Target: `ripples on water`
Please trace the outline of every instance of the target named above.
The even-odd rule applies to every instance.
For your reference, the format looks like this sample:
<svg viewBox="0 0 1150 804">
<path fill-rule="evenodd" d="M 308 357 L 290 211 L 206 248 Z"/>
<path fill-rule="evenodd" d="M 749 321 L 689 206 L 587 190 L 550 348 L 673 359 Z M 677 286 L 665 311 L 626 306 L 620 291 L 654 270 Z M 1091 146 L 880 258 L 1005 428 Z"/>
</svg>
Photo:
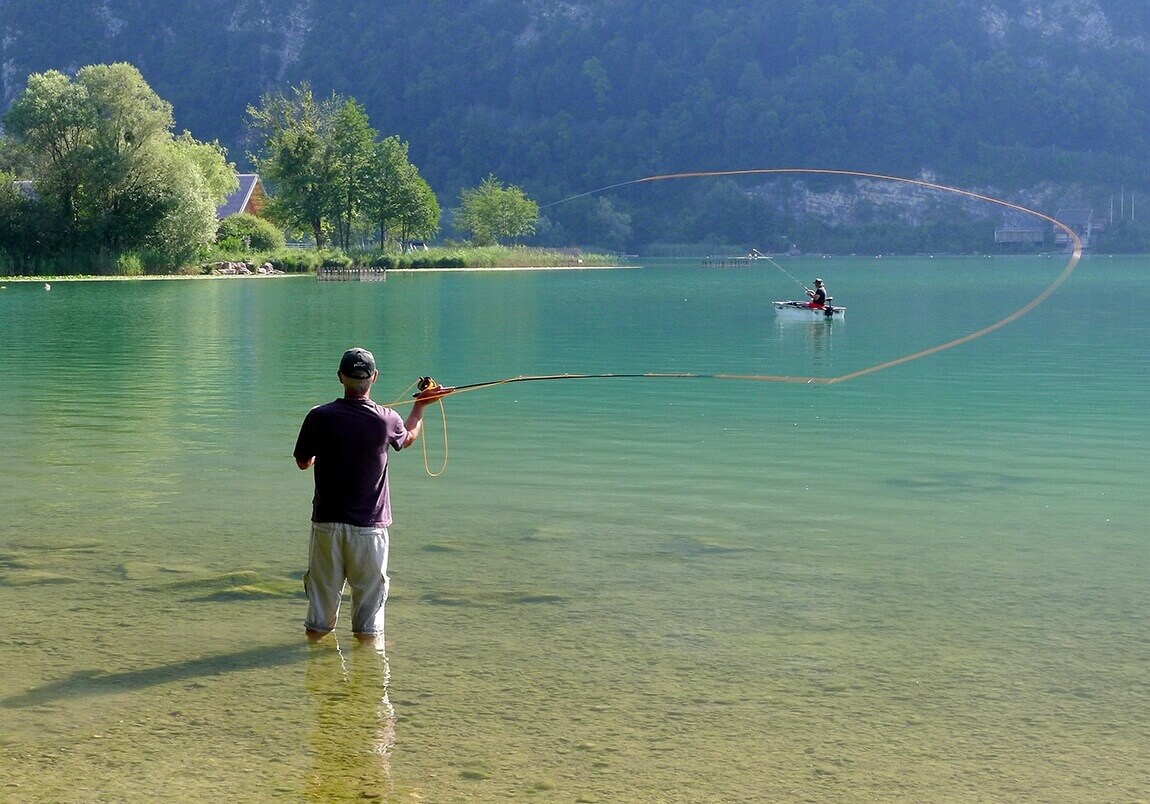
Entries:
<svg viewBox="0 0 1150 804">
<path fill-rule="evenodd" d="M 823 276 L 849 312 L 845 321 L 779 323 L 767 303 L 792 291 L 781 272 L 667 266 L 631 271 L 394 275 L 386 283 L 322 285 L 299 279 L 214 282 L 54 283 L 51 291 L 10 282 L 0 297 L 0 450 L 0 601 L 9 621 L 0 642 L 0 797 L 10 801 L 134 799 L 323 800 L 368 796 L 455 800 L 1108 800 L 1146 797 L 1146 618 L 1147 324 L 1121 311 L 1145 304 L 1150 288 L 1139 260 L 1089 258 L 1052 299 L 1014 325 L 960 348 L 839 386 L 811 386 L 705 380 L 599 380 L 515 384 L 448 399 L 448 472 L 432 481 L 417 450 L 397 457 L 387 656 L 340 639 L 309 647 L 299 636 L 310 477 L 294 468 L 290 448 L 306 408 L 335 396 L 334 361 L 352 343 L 375 349 L 385 376 L 374 396 L 388 402 L 423 373 L 453 385 L 534 373 L 669 371 L 836 376 L 956 337 L 1006 315 L 1035 295 L 1063 264 L 1045 260 L 793 260 L 790 272 Z M 445 451 L 437 410 L 428 419 L 429 463 L 437 469 Z M 1131 296 L 1119 311 L 1108 302 L 1112 286 Z"/>
</svg>

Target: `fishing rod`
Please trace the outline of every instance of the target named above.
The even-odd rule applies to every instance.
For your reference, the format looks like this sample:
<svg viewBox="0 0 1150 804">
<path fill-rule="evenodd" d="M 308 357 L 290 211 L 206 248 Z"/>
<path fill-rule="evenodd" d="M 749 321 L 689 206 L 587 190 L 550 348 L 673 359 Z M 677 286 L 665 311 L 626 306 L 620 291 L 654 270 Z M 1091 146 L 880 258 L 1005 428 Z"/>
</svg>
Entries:
<svg viewBox="0 0 1150 804">
<path fill-rule="evenodd" d="M 572 373 L 537 375 L 523 375 L 456 386 L 444 386 L 431 377 L 420 377 L 415 385 L 418 389 L 412 396 L 413 401 L 427 403 L 436 402 L 449 395 L 507 384 L 536 381 L 608 379 L 690 379 L 732 380 L 813 384 L 830 384 L 837 378 L 794 376 L 721 373 L 664 372 L 619 373 Z M 399 400 L 392 404 L 400 404 Z"/>
<path fill-rule="evenodd" d="M 814 384 L 829 384 L 835 382 L 835 378 L 722 373 L 662 372 L 620 373 L 600 373 L 524 375 L 454 386 L 443 385 L 430 376 L 421 377 L 404 391 L 398 399 L 387 406 L 392 407 L 407 403 L 439 404 L 442 423 L 444 455 L 442 465 L 437 472 L 431 470 L 427 448 L 427 439 L 421 439 L 425 471 L 431 477 L 439 477 L 446 469 L 448 461 L 448 430 L 443 399 L 450 395 L 521 382 L 606 379 L 663 379 L 730 380 Z M 411 396 L 410 400 L 405 400 L 406 393 L 414 387 L 418 389 Z"/>
<path fill-rule="evenodd" d="M 704 376 L 688 373 L 621 373 L 521 375 L 500 379 L 453 386 L 442 385 L 430 376 L 422 376 L 389 406 L 400 404 L 404 395 L 414 387 L 418 389 L 411 397 L 413 403 L 431 404 L 438 403 L 442 422 L 444 455 L 442 464 L 438 471 L 432 471 L 428 457 L 427 438 L 421 440 L 425 471 L 431 477 L 438 477 L 446 470 L 448 459 L 448 432 L 445 409 L 442 400 L 449 395 L 515 383 L 538 381 L 578 380 L 620 378 L 700 378 Z"/>
<path fill-rule="evenodd" d="M 417 383 L 418 391 L 412 396 L 415 401 L 430 402 L 435 401 L 451 394 L 507 384 L 534 381 L 629 378 L 704 378 L 711 375 L 702 375 L 691 373 L 670 373 L 647 372 L 643 373 L 603 373 L 591 374 L 587 373 L 575 374 L 571 373 L 540 375 L 520 375 L 513 377 L 454 386 L 443 386 L 430 377 L 420 377 Z"/>
<path fill-rule="evenodd" d="M 764 256 L 765 259 L 781 271 L 793 281 L 805 290 L 804 291 L 810 292 L 810 289 L 805 286 L 805 284 L 800 281 L 779 264 L 770 256 Z"/>
</svg>

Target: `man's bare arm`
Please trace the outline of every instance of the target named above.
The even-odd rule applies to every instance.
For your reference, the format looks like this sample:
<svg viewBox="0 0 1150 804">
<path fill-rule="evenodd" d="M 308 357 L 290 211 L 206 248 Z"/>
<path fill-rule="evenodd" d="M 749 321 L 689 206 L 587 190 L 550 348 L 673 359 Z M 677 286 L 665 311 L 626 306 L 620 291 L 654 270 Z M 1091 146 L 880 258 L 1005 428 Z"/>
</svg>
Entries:
<svg viewBox="0 0 1150 804">
<path fill-rule="evenodd" d="M 417 400 L 414 404 L 404 423 L 405 428 L 408 433 L 408 438 L 404 445 L 404 449 L 416 441 L 422 432 L 423 424 L 422 420 L 424 407 L 428 404 Z"/>
</svg>

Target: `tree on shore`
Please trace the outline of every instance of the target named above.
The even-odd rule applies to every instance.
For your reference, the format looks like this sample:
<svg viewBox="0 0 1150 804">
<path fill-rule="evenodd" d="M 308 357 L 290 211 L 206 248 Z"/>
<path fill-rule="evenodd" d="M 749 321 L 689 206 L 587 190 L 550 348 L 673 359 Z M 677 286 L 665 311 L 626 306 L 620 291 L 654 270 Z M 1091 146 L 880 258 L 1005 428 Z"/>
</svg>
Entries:
<svg viewBox="0 0 1150 804">
<path fill-rule="evenodd" d="M 83 67 L 73 79 L 58 71 L 30 75 L 25 90 L 2 119 L 7 137 L 13 141 L 5 150 L 21 154 L 23 164 L 30 171 L 33 190 L 18 206 L 24 229 L 35 228 L 38 238 L 27 231 L 15 241 L 23 245 L 22 253 L 8 255 L 23 260 L 67 255 L 71 259 L 87 259 L 100 268 L 128 253 L 145 254 L 172 267 L 196 256 L 212 243 L 216 229 L 215 210 L 238 185 L 235 172 L 218 144 L 196 142 L 189 133 L 174 137 L 172 107 L 153 92 L 134 65 L 121 63 Z"/>
<path fill-rule="evenodd" d="M 349 250 L 353 225 L 361 218 L 367 203 L 373 174 L 374 144 L 377 133 L 369 124 L 366 112 L 357 101 L 348 100 L 340 105 L 334 116 L 328 159 L 334 184 L 331 216 L 334 220 L 338 245 L 345 251 Z"/>
<path fill-rule="evenodd" d="M 399 214 L 394 218 L 399 240 L 405 243 L 418 239 L 426 239 L 435 235 L 439 229 L 439 222 L 442 210 L 434 193 L 429 185 L 419 174 L 414 165 L 408 164 L 403 169 L 401 182 L 396 194 L 396 204 Z"/>
<path fill-rule="evenodd" d="M 432 236 L 438 229 L 440 209 L 433 192 L 407 157 L 407 145 L 394 136 L 379 140 L 359 102 L 335 95 L 326 100 L 318 100 L 306 82 L 285 93 L 265 95 L 259 107 L 248 107 L 248 126 L 262 142 L 252 159 L 273 189 L 269 215 L 286 228 L 309 231 L 320 249 L 331 239 L 345 251 L 351 247 L 352 233 L 361 224 L 378 225 L 382 245 L 398 230 L 401 239 Z"/>
<path fill-rule="evenodd" d="M 490 174 L 477 188 L 463 190 L 461 194 L 461 205 L 455 217 L 458 227 L 471 232 L 473 242 L 477 245 L 484 246 L 497 244 L 501 238 L 511 239 L 533 233 L 539 218 L 539 205 L 527 197 L 521 188 L 513 185 L 505 186 Z"/>
<path fill-rule="evenodd" d="M 275 188 L 266 211 L 269 216 L 288 230 L 309 230 L 318 248 L 324 248 L 332 229 L 330 211 L 338 205 L 335 199 L 335 184 L 327 151 L 336 99 L 321 101 L 316 99 L 309 84 L 305 83 L 291 89 L 290 94 L 274 93 L 263 96 L 259 107 L 248 106 L 248 127 L 263 138 L 260 150 L 251 156 L 259 174 Z"/>
<path fill-rule="evenodd" d="M 367 211 L 379 228 L 381 245 L 395 239 L 404 242 L 432 237 L 438 232 L 441 208 L 433 191 L 408 159 L 408 144 L 394 135 L 375 143 L 373 178 Z"/>
</svg>

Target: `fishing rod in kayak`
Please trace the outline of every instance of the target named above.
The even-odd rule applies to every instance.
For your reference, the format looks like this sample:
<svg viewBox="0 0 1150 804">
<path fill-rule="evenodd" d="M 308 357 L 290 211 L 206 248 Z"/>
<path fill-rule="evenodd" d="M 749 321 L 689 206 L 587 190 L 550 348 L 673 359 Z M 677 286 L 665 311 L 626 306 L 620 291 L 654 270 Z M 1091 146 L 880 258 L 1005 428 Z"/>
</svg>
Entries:
<svg viewBox="0 0 1150 804">
<path fill-rule="evenodd" d="M 761 259 L 765 259 L 782 272 L 793 281 L 809 293 L 810 289 L 806 287 L 804 283 L 799 280 L 779 264 L 770 256 L 764 255 Z"/>
</svg>

